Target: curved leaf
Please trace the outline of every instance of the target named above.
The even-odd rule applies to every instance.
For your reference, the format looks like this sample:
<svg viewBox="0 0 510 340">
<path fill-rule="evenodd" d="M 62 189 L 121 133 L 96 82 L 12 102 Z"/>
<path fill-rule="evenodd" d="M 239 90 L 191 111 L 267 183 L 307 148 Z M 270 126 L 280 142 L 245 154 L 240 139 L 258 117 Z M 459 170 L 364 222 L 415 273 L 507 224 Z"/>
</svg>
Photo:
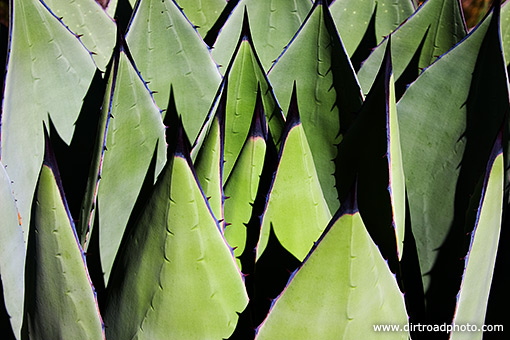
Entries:
<svg viewBox="0 0 510 340">
<path fill-rule="evenodd" d="M 26 239 L 30 217 L 30 207 L 44 153 L 43 120 L 48 125 L 49 114 L 60 136 L 66 143 L 70 143 L 74 130 L 74 124 L 79 114 L 83 99 L 96 70 L 92 57 L 78 39 L 38 0 L 14 0 L 12 8 L 10 44 L 1 121 L 1 158 L 13 183 L 13 188 L 18 204 Z"/>
<path fill-rule="evenodd" d="M 383 332 L 375 333 L 373 326 L 381 323 L 405 326 L 408 322 L 403 296 L 377 247 L 370 238 L 356 205 L 355 197 L 344 203 L 298 271 L 294 273 L 283 293 L 276 299 L 266 319 L 258 329 L 256 339 L 349 339 L 359 338 L 374 339 L 408 339 L 410 335 L 405 332 Z"/>
<path fill-rule="evenodd" d="M 295 82 L 299 94 L 298 99 L 303 127 L 306 133 L 323 192 L 329 207 L 332 212 L 337 210 L 339 203 L 334 185 L 334 179 L 335 165 L 333 161 L 336 157 L 338 144 L 349 127 L 361 105 L 363 100 L 360 89 L 348 57 L 345 52 L 326 5 L 321 1 L 317 1 L 302 27 L 289 46 L 274 65 L 270 71 L 268 76 L 275 89 L 275 93 L 285 112 L 291 97 L 293 83 Z"/>
<path fill-rule="evenodd" d="M 177 111 L 182 117 L 185 129 L 191 140 L 195 139 L 206 117 L 221 79 L 218 69 L 212 58 L 206 45 L 193 27 L 173 0 L 140 0 L 127 32 L 126 40 L 141 75 L 153 92 L 157 106 L 164 109 L 169 102 L 170 84 L 174 90 Z"/>
<path fill-rule="evenodd" d="M 480 331 L 485 320 L 485 316 L 496 258 L 499 240 L 502 219 L 503 201 L 504 166 L 502 142 L 500 134 L 495 144 L 487 167 L 482 191 L 482 195 L 477 212 L 476 225 L 471 234 L 471 240 L 469 250 L 465 260 L 465 268 L 460 291 L 457 300 L 456 312 L 452 324 L 461 326 L 469 324 L 477 326 Z M 470 332 L 453 331 L 449 339 L 481 339 L 483 335 L 482 331 Z"/>
<path fill-rule="evenodd" d="M 381 43 L 384 38 L 393 31 L 411 15 L 414 13 L 414 5 L 412 0 L 401 0 L 397 1 L 391 0 L 336 0 L 330 6 L 331 15 L 334 20 L 347 53 L 351 58 L 367 32 L 372 16 L 375 16 L 375 44 Z"/>
<path fill-rule="evenodd" d="M 25 313 L 22 332 L 24 339 L 104 339 L 103 325 L 99 312 L 94 290 L 90 281 L 85 261 L 85 256 L 80 246 L 62 189 L 58 172 L 55 161 L 48 155 L 49 149 L 47 144 L 47 155 L 41 170 L 34 201 L 33 214 L 28 244 L 26 264 Z"/>
<path fill-rule="evenodd" d="M 251 124 L 249 135 L 245 142 L 228 180 L 226 181 L 224 190 L 226 198 L 224 206 L 225 220 L 227 224 L 225 231 L 225 237 L 229 244 L 233 248 L 235 257 L 241 256 L 245 248 L 247 237 L 247 227 L 253 212 L 253 205 L 256 199 L 265 158 L 266 150 L 266 143 L 268 136 L 267 124 L 262 106 L 261 95 L 259 93 Z"/>
<path fill-rule="evenodd" d="M 215 60 L 221 67 L 226 65 L 236 49 L 235 41 L 237 41 L 242 30 L 244 11 L 248 12 L 251 22 L 258 23 L 252 28 L 253 40 L 253 44 L 260 58 L 263 70 L 267 71 L 278 57 L 300 27 L 312 5 L 311 0 L 278 1 L 268 0 L 240 0 L 220 32 L 214 45 L 212 53 Z"/>
<path fill-rule="evenodd" d="M 307 137 L 299 117 L 296 94 L 294 92 L 287 118 L 286 127 L 280 150 L 279 162 L 267 200 L 265 211 L 261 219 L 261 227 L 260 238 L 256 250 L 257 261 L 266 249 L 271 227 L 282 246 L 299 260 L 303 260 L 330 220 L 331 215 L 322 192 L 311 151 L 307 141 Z"/>
<path fill-rule="evenodd" d="M 460 41 L 466 34 L 466 29 L 459 0 L 427 0 L 418 9 L 405 23 L 392 33 L 392 50 L 395 79 L 399 79 L 414 57 L 419 49 L 419 59 L 416 65 L 413 65 L 417 72 L 426 67 Z M 386 38 L 372 53 L 364 63 L 358 73 L 359 80 L 364 93 L 368 92 L 372 85 L 383 58 L 387 40 Z M 415 79 L 409 79 L 407 83 L 411 82 Z"/>
<path fill-rule="evenodd" d="M 108 88 L 112 92 L 106 93 L 108 104 L 103 106 L 104 114 L 108 119 L 105 131 L 100 131 L 100 135 L 103 139 L 98 151 L 104 153 L 100 171 L 100 179 L 97 191 L 97 203 L 99 211 L 99 231 L 101 263 L 105 274 L 105 281 L 107 282 L 114 259 L 132 210 L 141 188 L 155 149 L 158 144 L 156 174 L 160 172 L 165 160 L 165 146 L 164 127 L 159 110 L 140 76 L 124 50 L 122 46 L 115 57 Z"/>
<path fill-rule="evenodd" d="M 256 104 L 257 93 L 260 89 L 265 114 L 274 142 L 278 145 L 280 141 L 284 123 L 284 117 L 274 95 L 272 88 L 265 74 L 254 48 L 247 15 L 245 14 L 242 33 L 235 51 L 226 72 L 225 78 L 228 79 L 228 85 L 222 87 L 217 96 L 216 102 L 221 97 L 221 91 L 228 91 L 227 100 L 225 122 L 224 176 L 224 183 L 228 178 L 230 173 L 248 135 L 253 112 Z M 198 150 L 212 119 L 210 116 L 204 125 L 194 146 L 194 150 Z"/>
<path fill-rule="evenodd" d="M 228 338 L 234 330 L 240 312 L 246 307 L 248 301 L 241 274 L 235 263 L 231 250 L 224 239 L 217 223 L 200 188 L 189 157 L 189 152 L 183 142 L 184 134 L 181 127 L 175 155 L 171 155 L 135 228 L 127 237 L 110 283 L 105 318 L 108 337 L 122 339 L 215 339 Z"/>
<path fill-rule="evenodd" d="M 196 28 L 202 37 L 204 37 L 214 24 L 222 12 L 227 3 L 225 0 L 176 0 L 176 2 L 183 10 L 183 11 Z"/>
<path fill-rule="evenodd" d="M 43 0 L 56 16 L 60 17 L 63 23 L 68 26 L 70 30 L 78 36 L 88 50 L 91 51 L 97 66 L 101 71 L 104 71 L 112 55 L 116 39 L 116 24 L 96 1 L 82 0 L 69 0 L 65 1 L 59 0 Z"/>
<path fill-rule="evenodd" d="M 19 219 L 19 215 L 12 192 L 10 180 L 1 161 L 0 164 L 0 235 L 0 277 L 4 292 L 0 292 L 4 296 L 6 309 L 11 319 L 10 322 L 17 339 L 20 339 L 20 333 L 23 315 L 25 254 L 26 252 L 23 235 Z"/>
<path fill-rule="evenodd" d="M 415 83 L 411 85 L 397 106 L 399 117 L 403 161 L 412 227 L 416 242 L 420 266 L 426 291 L 430 288 L 431 270 L 439 266 L 438 257 L 440 253 L 446 252 L 449 246 L 445 246 L 445 242 L 449 237 L 452 251 L 460 243 L 453 235 L 463 238 L 465 213 L 476 183 L 484 171 L 493 141 L 508 109 L 508 83 L 499 40 L 499 15 L 490 14 L 465 40 L 425 70 Z M 433 299 L 435 293 L 445 292 L 444 282 L 455 282 L 457 276 L 454 270 L 461 255 L 453 252 L 450 259 L 455 263 L 444 268 L 444 273 L 437 273 L 435 289 L 429 292 L 428 299 Z M 438 309 L 446 310 L 444 298 L 440 298 L 436 301 Z M 447 279 L 445 273 L 451 273 L 452 277 Z M 442 258 L 441 263 L 450 263 Z"/>
</svg>

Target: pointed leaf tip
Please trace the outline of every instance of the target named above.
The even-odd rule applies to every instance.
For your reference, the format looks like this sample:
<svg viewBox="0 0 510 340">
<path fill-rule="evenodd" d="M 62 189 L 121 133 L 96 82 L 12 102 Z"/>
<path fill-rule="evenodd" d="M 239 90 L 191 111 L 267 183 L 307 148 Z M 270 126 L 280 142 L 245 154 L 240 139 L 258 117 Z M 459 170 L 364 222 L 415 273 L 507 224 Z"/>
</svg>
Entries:
<svg viewBox="0 0 510 340">
<path fill-rule="evenodd" d="M 261 88 L 260 90 L 260 83 L 257 91 L 257 95 L 254 113 L 251 124 L 250 131 L 250 136 L 254 138 L 259 137 L 265 140 L 267 140 L 268 131 L 262 99 Z"/>
<path fill-rule="evenodd" d="M 295 126 L 301 124 L 301 120 L 298 106 L 297 93 L 296 82 L 294 82 L 289 108 L 286 120 L 287 131 L 291 129 Z"/>
<path fill-rule="evenodd" d="M 244 8 L 243 20 L 241 32 L 241 41 L 248 41 L 252 46 L 252 40 L 251 31 L 250 27 L 248 13 L 246 5 Z"/>
</svg>

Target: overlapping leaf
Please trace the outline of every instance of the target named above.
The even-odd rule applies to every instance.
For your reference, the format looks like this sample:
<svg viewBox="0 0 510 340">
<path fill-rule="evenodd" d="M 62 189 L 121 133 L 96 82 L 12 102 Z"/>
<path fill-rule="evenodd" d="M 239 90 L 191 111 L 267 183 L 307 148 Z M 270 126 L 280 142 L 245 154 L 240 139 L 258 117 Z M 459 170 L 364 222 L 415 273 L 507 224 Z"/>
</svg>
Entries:
<svg viewBox="0 0 510 340">
<path fill-rule="evenodd" d="M 485 177 L 483 182 L 482 195 L 477 211 L 476 225 L 471 234 L 471 240 L 469 250 L 465 260 L 465 268 L 461 286 L 457 300 L 456 312 L 452 324 L 460 326 L 473 325 L 477 327 L 478 331 L 467 332 L 457 331 L 452 332 L 450 339 L 481 339 L 483 334 L 481 325 L 485 323 L 485 316 L 496 258 L 502 220 L 504 175 L 505 168 L 503 157 L 502 138 L 500 134 L 494 146 L 486 171 Z"/>
<path fill-rule="evenodd" d="M 294 274 L 284 291 L 275 301 L 266 319 L 258 329 L 256 339 L 333 339 L 369 338 L 374 339 L 408 339 L 409 334 L 402 332 L 374 332 L 373 326 L 381 323 L 404 326 L 408 322 L 403 295 L 400 291 L 393 276 L 378 249 L 371 239 L 365 227 L 356 204 L 355 196 L 351 195 L 330 223 L 323 235 L 298 271 Z"/>
<path fill-rule="evenodd" d="M 336 162 L 337 167 L 336 177 L 340 200 L 345 198 L 357 179 L 358 185 L 358 200 L 361 214 L 368 230 L 384 256 L 389 262 L 392 269 L 396 270 L 396 259 L 402 258 L 405 221 L 405 183 L 402 160 L 399 128 L 397 118 L 394 83 L 391 62 L 390 44 L 388 46 L 383 63 L 372 88 L 363 105 L 356 120 L 340 145 Z"/>
<path fill-rule="evenodd" d="M 267 145 L 268 131 L 267 124 L 262 105 L 261 95 L 259 93 L 251 124 L 250 131 L 237 160 L 232 170 L 231 175 L 225 184 L 225 194 L 227 198 L 224 205 L 225 220 L 227 224 L 225 231 L 225 238 L 233 249 L 236 257 L 240 257 L 245 248 L 247 237 L 247 232 L 246 227 L 249 222 L 253 212 L 253 205 L 256 199 L 265 158 Z"/>
<path fill-rule="evenodd" d="M 235 42 L 238 38 L 242 30 L 244 13 L 246 10 L 251 21 L 258 24 L 253 26 L 253 44 L 260 58 L 263 70 L 267 71 L 278 57 L 300 27 L 312 5 L 310 0 L 281 1 L 263 0 L 240 0 L 222 29 L 219 34 L 213 49 L 213 57 L 219 65 L 225 67 L 236 49 Z"/>
<path fill-rule="evenodd" d="M 456 282 L 455 269 L 459 264 L 460 253 L 451 252 L 451 263 L 445 258 L 437 259 L 441 253 L 449 253 L 463 243 L 455 236 L 464 237 L 465 213 L 477 182 L 484 172 L 493 142 L 509 106 L 507 80 L 499 38 L 499 12 L 490 15 L 462 42 L 423 72 L 416 82 L 411 85 L 398 104 L 403 159 L 412 228 L 417 247 L 421 272 L 426 290 L 430 289 L 428 297 L 430 306 L 435 294 L 446 291 L 445 282 Z M 446 310 L 444 298 L 436 301 L 438 309 Z M 443 266 L 444 273 L 433 274 Z M 434 287 L 430 287 L 431 280 L 435 275 Z M 452 277 L 447 279 L 448 272 Z"/>
<path fill-rule="evenodd" d="M 307 137 L 299 115 L 296 92 L 294 91 L 290 106 L 280 150 L 278 167 L 274 176 L 261 223 L 260 237 L 256 251 L 256 258 L 259 259 L 267 245 L 271 228 L 273 228 L 275 234 L 282 246 L 299 260 L 303 260 L 330 220 L 331 215 L 323 194 Z"/>
<path fill-rule="evenodd" d="M 255 107 L 258 92 L 260 89 L 265 115 L 275 144 L 279 144 L 284 124 L 284 117 L 274 95 L 271 85 L 267 79 L 254 48 L 247 15 L 245 14 L 242 33 L 225 75 L 228 80 L 228 86 L 222 87 L 222 91 L 228 91 L 226 108 L 225 125 L 224 174 L 223 182 L 227 180 L 238 156 L 248 135 L 253 112 Z M 194 153 L 198 152 L 208 127 L 212 121 L 212 113 L 204 125 L 194 147 Z M 221 90 L 217 97 L 216 102 L 221 95 Z"/>
<path fill-rule="evenodd" d="M 42 3 L 36 0 L 13 0 L 12 7 L 10 49 L 2 110 L 1 141 L 1 158 L 13 183 L 13 188 L 21 216 L 23 229 L 26 237 L 30 218 L 30 207 L 44 153 L 43 120 L 47 123 L 50 116 L 61 138 L 69 144 L 74 131 L 74 124 L 79 114 L 83 99 L 96 70 L 92 57 L 75 35 L 68 30 Z"/>
<path fill-rule="evenodd" d="M 154 92 L 154 98 L 159 108 L 164 108 L 168 104 L 171 84 L 174 91 L 177 111 L 182 117 L 185 129 L 191 140 L 195 139 L 206 117 L 221 79 L 218 69 L 212 58 L 206 45 L 174 1 L 170 0 L 141 0 L 137 7 L 127 32 L 126 39 L 134 60 L 144 80 L 148 82 L 148 87 Z"/>
<path fill-rule="evenodd" d="M 55 160 L 51 156 L 47 143 L 45 161 L 41 169 L 34 201 L 33 214 L 28 242 L 26 273 L 25 302 L 22 338 L 27 339 L 57 339 L 62 338 L 71 339 L 75 338 L 100 340 L 104 338 L 103 324 L 100 316 L 94 291 L 88 275 L 84 254 L 79 243 L 63 192 Z"/>
<path fill-rule="evenodd" d="M 17 339 L 20 339 L 20 334 L 23 312 L 24 286 L 25 245 L 19 219 L 18 212 L 12 192 L 10 180 L 1 161 L 0 164 L 0 235 L 0 277 L 3 290 L 0 294 L 3 294 L 5 302 L 5 307 L 10 317 L 11 325 Z"/>
<path fill-rule="evenodd" d="M 414 6 L 412 0 L 389 1 L 389 0 L 378 1 L 372 0 L 336 0 L 330 6 L 330 10 L 347 53 L 351 57 L 352 57 L 363 38 L 368 34 L 372 34 L 368 30 L 370 25 L 370 21 L 374 19 L 374 42 L 378 44 L 389 34 L 394 30 L 412 14 L 414 13 Z"/>
<path fill-rule="evenodd" d="M 292 89 L 295 81 L 299 95 L 298 100 L 303 126 L 307 136 L 323 192 L 331 212 L 335 212 L 339 205 L 334 183 L 335 165 L 333 161 L 336 157 L 337 151 L 337 145 L 341 140 L 362 104 L 362 95 L 349 59 L 345 52 L 327 7 L 323 1 L 316 1 L 313 8 L 299 32 L 294 38 L 292 42 L 271 69 L 268 76 L 275 89 L 275 93 L 285 112 L 291 97 Z"/>
<path fill-rule="evenodd" d="M 119 50 L 114 60 L 113 69 L 110 75 L 108 90 L 103 107 L 103 116 L 108 120 L 103 129 L 99 134 L 100 140 L 97 151 L 103 155 L 97 192 L 97 203 L 99 210 L 99 231 L 101 263 L 107 281 L 121 239 L 145 177 L 155 149 L 158 145 L 156 175 L 161 170 L 165 159 L 165 146 L 164 127 L 159 109 L 155 104 L 149 91 L 132 63 L 123 47 L 119 45 Z M 97 181 L 92 175 L 91 180 Z"/>
<path fill-rule="evenodd" d="M 93 53 L 93 57 L 98 68 L 102 71 L 104 71 L 112 55 L 116 39 L 116 24 L 96 1 L 80 0 L 69 0 L 65 1 L 59 0 L 43 0 L 48 6 L 62 21 L 74 33 L 80 38 L 86 48 Z"/>
<path fill-rule="evenodd" d="M 225 0 L 176 0 L 176 2 L 183 10 L 186 15 L 196 28 L 202 37 L 204 37 L 214 24 L 220 15 L 227 3 Z"/>
<path fill-rule="evenodd" d="M 110 283 L 105 318 L 108 337 L 123 339 L 215 339 L 228 338 L 234 330 L 238 317 L 237 313 L 244 309 L 248 301 L 241 274 L 235 263 L 231 250 L 227 244 L 200 188 L 184 141 L 185 137 L 181 127 L 175 153 L 171 155 L 157 182 L 152 194 L 132 233 L 127 237 Z"/>
<path fill-rule="evenodd" d="M 398 80 L 409 67 L 408 71 L 413 77 L 405 80 L 407 84 L 413 81 L 422 69 L 430 65 L 436 58 L 445 53 L 466 35 L 466 29 L 459 0 L 426 0 L 409 19 L 392 34 L 392 50 L 395 79 Z M 359 80 L 364 93 L 368 92 L 374 80 L 383 58 L 387 40 L 383 41 L 374 51 L 364 63 L 358 73 Z"/>
</svg>

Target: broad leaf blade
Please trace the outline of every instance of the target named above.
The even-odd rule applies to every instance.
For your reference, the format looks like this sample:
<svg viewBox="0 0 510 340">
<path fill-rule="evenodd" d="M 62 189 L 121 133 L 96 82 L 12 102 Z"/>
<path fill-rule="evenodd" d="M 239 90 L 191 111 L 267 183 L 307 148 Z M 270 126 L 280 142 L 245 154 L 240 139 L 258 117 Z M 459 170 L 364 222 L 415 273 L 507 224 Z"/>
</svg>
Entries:
<svg viewBox="0 0 510 340">
<path fill-rule="evenodd" d="M 11 318 L 10 322 L 17 339 L 20 339 L 20 333 L 23 315 L 25 254 L 26 252 L 22 231 L 20 224 L 19 215 L 12 192 L 10 180 L 1 161 L 0 164 L 0 235 L 0 277 L 4 292 L 0 292 L 4 297 L 6 310 Z"/>
<path fill-rule="evenodd" d="M 165 146 L 164 127 L 159 109 L 155 104 L 149 91 L 122 46 L 114 60 L 114 70 L 111 74 L 108 98 L 108 105 L 103 105 L 103 110 L 107 110 L 108 123 L 105 131 L 100 132 L 104 139 L 104 144 L 99 145 L 99 151 L 104 153 L 100 171 L 100 179 L 97 191 L 97 202 L 99 210 L 99 227 L 100 251 L 102 267 L 105 273 L 105 282 L 107 282 L 114 259 L 130 215 L 150 164 L 152 155 L 157 144 L 159 149 L 156 173 L 160 172 L 165 160 Z"/>
<path fill-rule="evenodd" d="M 244 309 L 248 301 L 242 278 L 229 247 L 223 237 L 196 179 L 187 148 L 184 144 L 184 135 L 181 127 L 176 152 L 171 155 L 133 232 L 127 237 L 117 264 L 115 273 L 110 281 L 109 294 L 105 317 L 109 337 L 121 339 L 183 339 L 228 338 L 234 330 L 238 317 L 236 313 Z"/>
<path fill-rule="evenodd" d="M 69 0 L 65 1 L 59 0 L 43 0 L 56 16 L 60 17 L 63 23 L 74 33 L 78 36 L 86 48 L 93 53 L 92 55 L 98 68 L 102 71 L 104 71 L 111 57 L 115 45 L 116 37 L 116 24 L 96 1 L 80 0 Z"/>
<path fill-rule="evenodd" d="M 392 34 L 392 53 L 395 57 L 393 61 L 395 79 L 398 80 L 413 58 L 416 52 L 422 44 L 417 65 L 412 66 L 418 71 L 428 66 L 441 55 L 445 53 L 463 38 L 466 34 L 466 29 L 459 0 L 428 0 L 420 6 L 412 16 Z M 387 39 L 380 44 L 363 64 L 358 73 L 359 80 L 364 93 L 368 92 L 372 85 L 383 58 Z M 409 79 L 407 83 L 411 82 L 415 79 Z"/>
<path fill-rule="evenodd" d="M 129 26 L 126 40 L 138 69 L 154 95 L 155 103 L 162 109 L 168 104 L 171 84 L 175 95 L 177 110 L 182 117 L 185 129 L 191 140 L 194 141 L 206 117 L 220 81 L 221 76 L 214 62 L 206 45 L 174 1 L 146 0 L 141 0 Z"/>
<path fill-rule="evenodd" d="M 213 49 L 213 57 L 220 66 L 224 66 L 228 65 L 229 60 L 235 50 L 235 42 L 238 38 L 243 26 L 243 15 L 246 10 L 251 21 L 258 24 L 253 26 L 253 43 L 256 50 L 260 57 L 263 70 L 267 71 L 278 57 L 300 27 L 312 5 L 310 0 L 281 1 L 263 0 L 240 0 L 222 29 L 219 34 Z"/>
<path fill-rule="evenodd" d="M 176 2 L 182 9 L 191 22 L 196 28 L 202 37 L 204 37 L 214 24 L 220 15 L 227 3 L 225 0 L 176 0 Z"/>
<path fill-rule="evenodd" d="M 271 227 L 282 246 L 299 260 L 303 260 L 332 217 L 322 192 L 308 140 L 300 120 L 296 96 L 294 92 L 287 118 L 286 127 L 281 145 L 278 165 L 267 200 L 265 211 L 262 217 L 260 237 L 256 251 L 257 260 L 261 257 L 267 245 Z"/>
<path fill-rule="evenodd" d="M 354 119 L 356 113 L 361 106 L 363 100 L 360 89 L 348 57 L 345 52 L 326 5 L 321 1 L 317 1 L 299 32 L 285 51 L 271 69 L 268 76 L 275 89 L 275 93 L 285 113 L 290 101 L 294 81 L 296 84 L 302 123 L 307 136 L 322 189 L 331 212 L 337 211 L 339 203 L 334 185 L 334 179 L 335 165 L 333 161 L 336 157 L 337 151 L 337 146 Z"/>
<path fill-rule="evenodd" d="M 1 134 L 2 138 L 1 152 L 2 160 L 13 183 L 13 188 L 22 220 L 22 226 L 27 238 L 31 203 L 44 153 L 43 120 L 48 125 L 48 114 L 54 123 L 59 134 L 66 143 L 70 142 L 74 129 L 74 124 L 79 114 L 83 99 L 96 70 L 92 57 L 76 37 L 38 0 L 14 0 L 12 9 L 10 49 L 3 102 Z"/>
<path fill-rule="evenodd" d="M 368 338 L 373 339 L 408 339 L 409 335 L 404 332 L 374 332 L 373 326 L 382 323 L 404 326 L 408 321 L 403 296 L 377 247 L 370 238 L 356 205 L 355 197 L 345 202 L 301 267 L 293 276 L 283 292 L 275 301 L 266 319 L 258 329 L 256 339 L 340 339 Z"/>
<path fill-rule="evenodd" d="M 416 242 L 428 307 L 433 317 L 451 318 L 446 301 L 454 303 L 455 287 L 458 282 L 462 264 L 458 259 L 465 254 L 461 248 L 463 244 L 466 213 L 477 182 L 484 172 L 493 142 L 508 110 L 508 97 L 507 78 L 500 45 L 498 14 L 494 11 L 466 39 L 428 68 L 409 88 L 397 105 L 401 135 L 403 161 L 412 227 Z"/>
<path fill-rule="evenodd" d="M 477 211 L 476 225 L 471 234 L 471 240 L 469 250 L 465 260 L 465 268 L 456 308 L 455 316 L 452 325 L 476 325 L 480 329 L 484 322 L 495 263 L 499 240 L 502 219 L 504 182 L 504 174 L 505 170 L 501 134 L 495 144 L 487 167 L 482 190 L 482 194 Z M 482 339 L 483 332 L 460 332 L 452 331 L 450 339 Z"/>
<path fill-rule="evenodd" d="M 33 213 L 27 252 L 25 300 L 25 315 L 22 332 L 23 338 L 32 339 L 60 339 L 58 338 L 104 339 L 103 325 L 99 313 L 94 290 L 90 281 L 85 261 L 85 256 L 79 244 L 72 220 L 64 197 L 56 164 L 50 155 L 47 144 L 47 155 L 41 170 L 34 200 Z"/>
</svg>

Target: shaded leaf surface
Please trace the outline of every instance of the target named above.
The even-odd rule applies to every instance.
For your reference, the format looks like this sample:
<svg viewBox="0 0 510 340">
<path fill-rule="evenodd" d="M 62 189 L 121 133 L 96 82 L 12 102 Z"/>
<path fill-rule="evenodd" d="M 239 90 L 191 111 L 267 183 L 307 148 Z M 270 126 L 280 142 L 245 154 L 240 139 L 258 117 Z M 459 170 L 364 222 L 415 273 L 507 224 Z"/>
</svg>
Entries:
<svg viewBox="0 0 510 340">
<path fill-rule="evenodd" d="M 197 181 L 188 152 L 184 145 L 181 128 L 180 138 L 175 154 L 171 155 L 133 232 L 127 237 L 116 266 L 116 272 L 110 281 L 109 294 L 105 317 L 108 336 L 116 338 L 159 339 L 177 338 L 182 339 L 212 339 L 227 338 L 234 330 L 238 317 L 236 312 L 241 312 L 248 302 L 243 280 L 230 249 L 223 237 Z"/>
</svg>

